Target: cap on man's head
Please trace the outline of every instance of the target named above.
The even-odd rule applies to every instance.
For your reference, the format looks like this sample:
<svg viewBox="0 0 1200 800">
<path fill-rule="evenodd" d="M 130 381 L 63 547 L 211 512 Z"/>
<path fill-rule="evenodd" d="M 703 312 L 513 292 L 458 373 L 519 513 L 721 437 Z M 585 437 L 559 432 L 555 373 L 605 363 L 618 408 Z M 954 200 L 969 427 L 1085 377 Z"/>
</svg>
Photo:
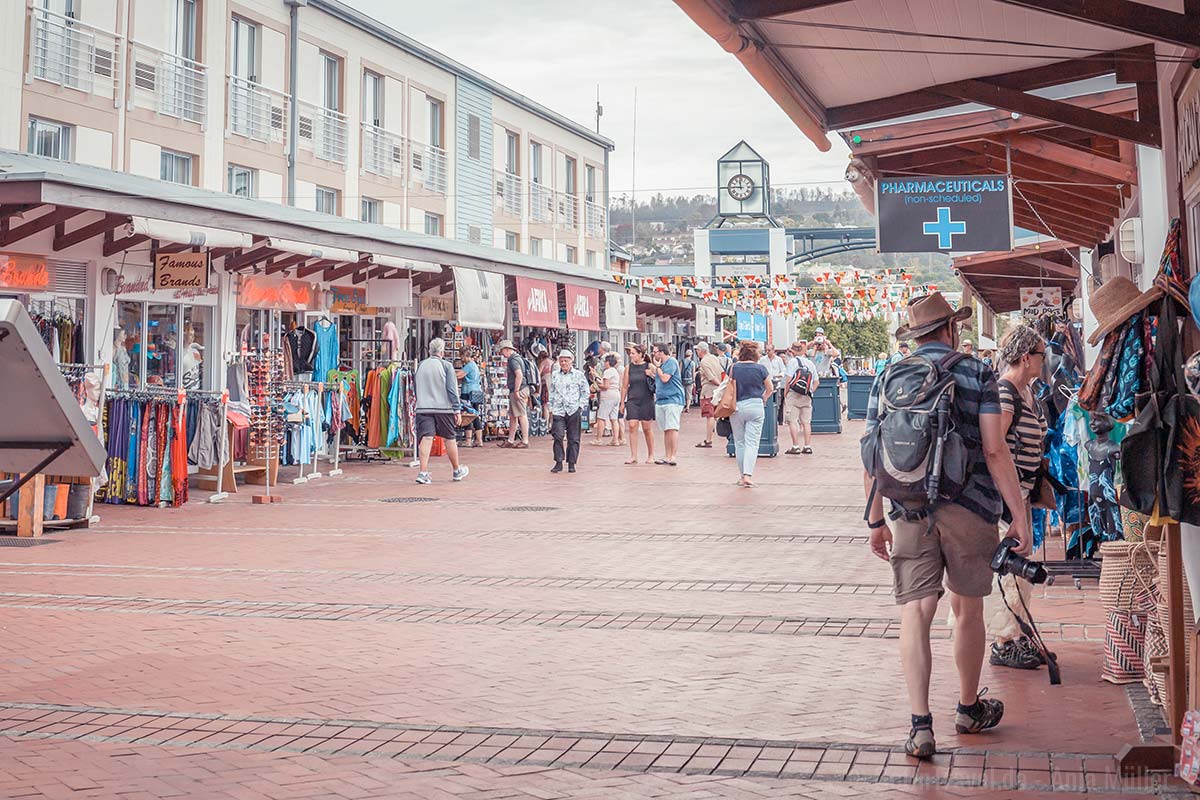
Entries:
<svg viewBox="0 0 1200 800">
<path fill-rule="evenodd" d="M 817 327 L 814 332 L 823 334 L 825 332 L 823 327 Z"/>
</svg>

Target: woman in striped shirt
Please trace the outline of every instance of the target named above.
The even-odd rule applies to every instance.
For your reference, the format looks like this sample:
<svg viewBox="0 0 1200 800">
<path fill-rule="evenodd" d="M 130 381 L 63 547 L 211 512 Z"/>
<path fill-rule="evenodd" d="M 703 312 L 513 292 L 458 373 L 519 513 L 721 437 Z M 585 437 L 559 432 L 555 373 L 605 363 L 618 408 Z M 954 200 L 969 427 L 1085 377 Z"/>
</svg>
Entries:
<svg viewBox="0 0 1200 800">
<path fill-rule="evenodd" d="M 998 359 L 1002 367 L 998 384 L 1002 424 L 1018 473 L 1025 502 L 1023 508 L 1010 510 L 1013 515 L 1024 514 L 1028 526 L 1031 512 L 1030 493 L 1034 487 L 1043 458 L 1046 423 L 1039 400 L 1033 395 L 1032 384 L 1041 376 L 1047 345 L 1036 329 L 1022 324 L 1008 331 L 999 344 Z M 992 665 L 1023 669 L 1035 669 L 1044 663 L 1043 656 L 1021 632 L 1016 620 L 996 591 L 986 600 L 985 617 L 994 640 L 989 659 Z M 1002 579 L 1009 605 L 1014 609 L 1021 609 L 1021 601 L 1029 603 L 1032 586 L 1027 582 L 1009 575 Z"/>
</svg>

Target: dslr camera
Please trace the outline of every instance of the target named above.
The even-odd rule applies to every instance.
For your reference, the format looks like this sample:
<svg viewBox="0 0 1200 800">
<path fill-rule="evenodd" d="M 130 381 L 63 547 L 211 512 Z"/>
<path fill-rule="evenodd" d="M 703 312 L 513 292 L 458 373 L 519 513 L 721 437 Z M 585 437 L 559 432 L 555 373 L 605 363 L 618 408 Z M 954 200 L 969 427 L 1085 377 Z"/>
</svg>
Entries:
<svg viewBox="0 0 1200 800">
<path fill-rule="evenodd" d="M 1019 541 L 1012 537 L 1005 537 L 999 544 L 991 560 L 991 569 L 999 575 L 1012 574 L 1034 584 L 1052 582 L 1050 576 L 1042 563 L 1027 559 L 1013 552 L 1013 548 L 1019 547 Z"/>
</svg>

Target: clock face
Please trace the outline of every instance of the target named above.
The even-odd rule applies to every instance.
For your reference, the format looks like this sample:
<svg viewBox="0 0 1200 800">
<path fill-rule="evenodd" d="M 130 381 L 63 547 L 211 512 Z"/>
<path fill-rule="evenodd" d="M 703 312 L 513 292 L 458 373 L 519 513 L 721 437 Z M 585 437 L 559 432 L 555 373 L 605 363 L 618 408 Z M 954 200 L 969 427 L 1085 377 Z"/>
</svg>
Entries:
<svg viewBox="0 0 1200 800">
<path fill-rule="evenodd" d="M 727 189 L 731 198 L 740 201 L 745 201 L 751 196 L 755 188 L 755 184 L 751 178 L 744 174 L 737 174 L 730 178 L 727 184 Z"/>
</svg>

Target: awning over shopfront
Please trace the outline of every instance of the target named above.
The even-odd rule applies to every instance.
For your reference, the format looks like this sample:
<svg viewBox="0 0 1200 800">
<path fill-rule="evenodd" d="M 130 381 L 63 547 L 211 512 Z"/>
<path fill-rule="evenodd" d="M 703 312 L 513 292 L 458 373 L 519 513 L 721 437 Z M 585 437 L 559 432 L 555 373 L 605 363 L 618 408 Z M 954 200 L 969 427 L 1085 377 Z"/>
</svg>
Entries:
<svg viewBox="0 0 1200 800">
<path fill-rule="evenodd" d="M 505 308 L 506 300 L 504 276 L 494 273 L 462 267 L 453 267 L 455 294 L 458 307 L 457 320 L 463 327 L 497 330 L 503 330 L 505 326 Z"/>
<path fill-rule="evenodd" d="M 610 331 L 637 331 L 637 302 L 634 296 L 625 292 L 605 290 L 605 327 Z"/>
<path fill-rule="evenodd" d="M 735 57 L 821 151 L 831 148 L 827 132 L 974 103 L 1151 146 L 1160 146 L 1154 41 L 1189 47 L 1200 46 L 1200 36 L 1195 21 L 1179 10 L 1180 3 L 1139 3 L 1122 0 L 1089 3 L 1034 0 L 960 0 L 932 3 L 927 0 L 676 0 L 677 4 L 724 49 Z M 1137 119 L 1124 118 L 1106 108 L 1086 111 L 1036 93 L 1043 88 L 1115 73 L 1122 82 L 1137 85 L 1139 108 Z"/>
<path fill-rule="evenodd" d="M 523 326 L 557 328 L 559 323 L 558 287 L 555 282 L 538 280 L 517 276 L 516 281 L 517 313 L 516 323 Z"/>
<path fill-rule="evenodd" d="M 183 224 L 171 221 L 134 216 L 130 218 L 127 236 L 142 236 L 164 242 L 186 245 L 190 247 L 247 248 L 253 245 L 252 235 L 215 228 Z"/>
<path fill-rule="evenodd" d="M 1025 244 L 1019 244 L 1012 252 L 971 254 L 954 258 L 953 265 L 960 277 L 983 302 L 997 315 L 1021 309 L 1020 297 L 1021 289 L 1041 287 L 1055 287 L 1061 289 L 1063 301 L 1075 294 L 1080 275 L 1078 248 L 1067 242 L 1053 241 Z"/>
<path fill-rule="evenodd" d="M 442 272 L 441 266 L 437 264 L 366 253 L 360 253 L 361 260 L 369 260 L 376 265 L 394 269 L 431 274 L 438 274 Z"/>
<path fill-rule="evenodd" d="M 565 288 L 567 326 L 572 329 L 579 330 L 599 331 L 601 329 L 599 313 L 599 290 L 568 285 Z"/>
</svg>

